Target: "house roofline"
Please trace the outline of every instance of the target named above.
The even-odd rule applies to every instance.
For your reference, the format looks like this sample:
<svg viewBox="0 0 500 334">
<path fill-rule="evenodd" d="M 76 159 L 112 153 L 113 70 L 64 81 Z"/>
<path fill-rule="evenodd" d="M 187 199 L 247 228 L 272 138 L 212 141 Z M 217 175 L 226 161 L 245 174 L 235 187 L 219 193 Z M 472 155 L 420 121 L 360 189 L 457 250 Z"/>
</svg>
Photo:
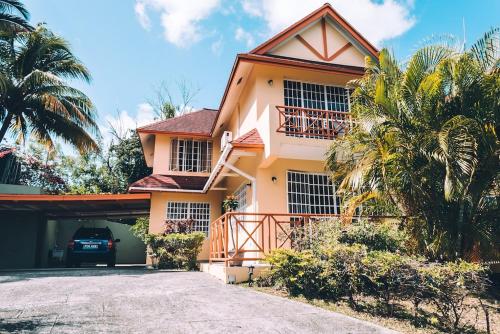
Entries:
<svg viewBox="0 0 500 334">
<path fill-rule="evenodd" d="M 338 13 L 329 3 L 326 3 L 318 9 L 274 36 L 270 39 L 250 51 L 251 54 L 264 54 L 285 40 L 311 23 L 327 15 L 331 16 L 346 30 L 350 33 L 352 37 L 364 47 L 372 56 L 377 57 L 379 51 Z"/>
</svg>

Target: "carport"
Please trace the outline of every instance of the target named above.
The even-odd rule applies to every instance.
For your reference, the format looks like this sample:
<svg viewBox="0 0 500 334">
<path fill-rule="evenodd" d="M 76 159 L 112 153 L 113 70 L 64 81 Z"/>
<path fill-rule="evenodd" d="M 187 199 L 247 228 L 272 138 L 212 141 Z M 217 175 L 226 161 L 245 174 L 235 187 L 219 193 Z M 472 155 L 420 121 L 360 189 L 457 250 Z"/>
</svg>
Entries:
<svg viewBox="0 0 500 334">
<path fill-rule="evenodd" d="M 129 225 L 138 217 L 149 215 L 150 199 L 150 194 L 105 194 L 83 195 L 44 195 L 22 194 L 0 194 L 0 268 L 20 268 L 47 267 L 53 264 L 53 254 L 65 249 L 66 243 L 80 226 L 108 227 L 112 230 L 115 237 L 122 240 L 118 249 L 118 263 L 145 263 L 145 246 L 129 232 Z"/>
</svg>

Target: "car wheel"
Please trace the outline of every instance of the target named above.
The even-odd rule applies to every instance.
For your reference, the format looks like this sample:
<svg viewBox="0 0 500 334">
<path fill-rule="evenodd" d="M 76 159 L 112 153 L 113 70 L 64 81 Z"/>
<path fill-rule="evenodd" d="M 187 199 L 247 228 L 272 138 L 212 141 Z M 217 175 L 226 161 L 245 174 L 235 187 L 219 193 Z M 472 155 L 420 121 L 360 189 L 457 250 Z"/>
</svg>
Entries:
<svg viewBox="0 0 500 334">
<path fill-rule="evenodd" d="M 68 268 L 72 268 L 73 267 L 73 263 L 70 261 L 66 261 L 66 267 Z"/>
<path fill-rule="evenodd" d="M 116 258 L 114 257 L 107 262 L 107 267 L 115 267 L 116 262 Z"/>
<path fill-rule="evenodd" d="M 74 265 L 75 268 L 79 268 L 81 265 L 81 263 L 79 262 L 75 262 Z"/>
</svg>

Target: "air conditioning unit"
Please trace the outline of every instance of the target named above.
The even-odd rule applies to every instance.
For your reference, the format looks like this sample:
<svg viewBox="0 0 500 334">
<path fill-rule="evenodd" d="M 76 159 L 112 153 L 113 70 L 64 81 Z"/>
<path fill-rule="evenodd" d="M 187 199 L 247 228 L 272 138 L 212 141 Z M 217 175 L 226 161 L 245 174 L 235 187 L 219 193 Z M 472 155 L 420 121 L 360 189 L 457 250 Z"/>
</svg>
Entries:
<svg viewBox="0 0 500 334">
<path fill-rule="evenodd" d="M 224 131 L 221 139 L 221 143 L 220 148 L 221 146 L 221 151 L 223 151 L 227 144 L 231 142 L 233 140 L 232 136 L 232 132 L 230 131 Z"/>
</svg>

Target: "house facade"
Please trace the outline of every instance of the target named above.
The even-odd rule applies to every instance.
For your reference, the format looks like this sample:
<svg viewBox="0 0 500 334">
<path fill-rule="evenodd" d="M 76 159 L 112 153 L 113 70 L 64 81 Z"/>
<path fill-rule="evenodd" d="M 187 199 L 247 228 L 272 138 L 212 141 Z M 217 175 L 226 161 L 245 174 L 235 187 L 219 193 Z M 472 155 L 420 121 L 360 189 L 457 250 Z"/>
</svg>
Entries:
<svg viewBox="0 0 500 334">
<path fill-rule="evenodd" d="M 316 216 L 340 214 L 340 204 L 335 187 L 325 172 L 324 162 L 331 140 L 346 133 L 352 124 L 350 113 L 350 91 L 345 87 L 348 82 L 363 75 L 366 56 L 376 58 L 378 51 L 329 5 L 325 5 L 248 53 L 237 54 L 219 109 L 204 109 L 142 127 L 137 129 L 147 164 L 153 168 L 153 174 L 131 185 L 129 192 L 151 192 L 150 233 L 162 232 L 166 220 L 194 219 L 196 229 L 208 234 L 200 259 L 205 260 L 222 261 L 261 258 L 267 251 L 287 245 L 289 227 L 297 221 L 306 222 Z M 238 207 L 234 213 L 222 215 L 222 201 L 229 195 L 236 196 Z"/>
</svg>

